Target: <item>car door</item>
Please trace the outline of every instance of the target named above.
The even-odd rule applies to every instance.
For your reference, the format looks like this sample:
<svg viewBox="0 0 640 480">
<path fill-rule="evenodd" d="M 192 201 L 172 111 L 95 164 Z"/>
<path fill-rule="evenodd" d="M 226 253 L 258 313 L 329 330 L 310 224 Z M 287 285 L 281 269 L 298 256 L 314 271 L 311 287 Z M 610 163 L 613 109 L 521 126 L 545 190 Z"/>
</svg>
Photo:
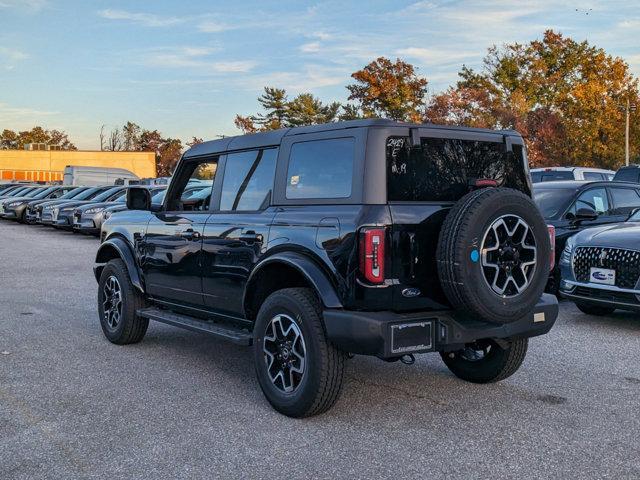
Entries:
<svg viewBox="0 0 640 480">
<path fill-rule="evenodd" d="M 148 294 L 158 298 L 179 304 L 202 306 L 203 302 L 202 292 L 201 263 L 200 258 L 203 232 L 206 221 L 210 213 L 211 199 L 214 188 L 218 163 L 218 157 L 193 158 L 183 162 L 167 192 L 163 205 L 160 210 L 151 215 L 142 245 L 141 265 Z M 204 182 L 209 185 L 201 190 L 202 195 L 196 198 L 184 193 L 189 191 L 189 182 Z"/>
<path fill-rule="evenodd" d="M 610 193 L 612 205 L 612 216 L 615 222 L 623 222 L 627 220 L 632 212 L 638 208 L 640 208 L 640 190 L 632 187 L 612 186 L 607 188 Z"/>
<path fill-rule="evenodd" d="M 208 219 L 204 229 L 203 252 L 203 290 L 205 304 L 210 308 L 236 316 L 242 316 L 243 312 L 242 300 L 245 286 L 250 273 L 262 254 L 267 244 L 270 228 L 276 209 L 270 206 L 278 149 L 274 148 L 263 148 L 230 153 L 225 156 L 224 167 L 219 206 Z"/>
</svg>

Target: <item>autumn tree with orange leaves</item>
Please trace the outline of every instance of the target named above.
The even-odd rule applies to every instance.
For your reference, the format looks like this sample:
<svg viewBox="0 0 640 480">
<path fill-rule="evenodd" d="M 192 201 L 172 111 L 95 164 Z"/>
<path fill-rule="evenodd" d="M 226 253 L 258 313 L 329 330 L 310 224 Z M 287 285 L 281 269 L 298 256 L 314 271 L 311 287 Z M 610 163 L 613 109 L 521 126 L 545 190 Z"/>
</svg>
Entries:
<svg viewBox="0 0 640 480">
<path fill-rule="evenodd" d="M 357 82 L 346 87 L 350 93 L 348 99 L 356 102 L 364 117 L 381 117 L 399 121 L 420 122 L 422 118 L 428 81 L 418 75 L 413 65 L 398 59 L 394 62 L 384 57 L 380 57 L 354 73 L 350 76 Z"/>
<path fill-rule="evenodd" d="M 526 138 L 530 161 L 534 166 L 577 165 L 618 168 L 624 159 L 624 107 L 628 98 L 632 104 L 638 102 L 638 80 L 633 77 L 623 59 L 609 55 L 603 49 L 590 45 L 587 41 L 579 42 L 553 31 L 546 31 L 541 40 L 535 40 L 527 44 L 513 44 L 489 48 L 481 73 L 465 67 L 459 72 L 460 80 L 456 86 L 432 98 L 427 109 L 426 120 L 434 123 L 464 125 L 492 128 L 515 128 Z M 632 157 L 638 154 L 640 135 L 640 122 L 636 120 L 632 122 Z"/>
</svg>

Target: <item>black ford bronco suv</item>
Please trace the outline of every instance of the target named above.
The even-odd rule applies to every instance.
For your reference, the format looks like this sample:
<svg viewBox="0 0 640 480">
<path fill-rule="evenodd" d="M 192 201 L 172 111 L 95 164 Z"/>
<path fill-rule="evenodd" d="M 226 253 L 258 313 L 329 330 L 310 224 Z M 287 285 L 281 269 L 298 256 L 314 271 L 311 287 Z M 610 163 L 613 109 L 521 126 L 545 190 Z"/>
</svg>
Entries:
<svg viewBox="0 0 640 480">
<path fill-rule="evenodd" d="M 197 144 L 182 156 L 161 206 L 150 202 L 148 189 L 129 189 L 127 203 L 130 210 L 114 214 L 103 226 L 95 270 L 101 326 L 108 340 L 119 345 L 142 341 L 151 319 L 253 347 L 256 374 L 263 392 L 275 409 L 291 417 L 305 417 L 327 411 L 335 402 L 341 389 L 345 360 L 351 354 L 372 355 L 388 361 L 412 362 L 414 353 L 439 352 L 446 366 L 459 378 L 476 383 L 496 382 L 513 374 L 524 361 L 529 338 L 549 332 L 557 317 L 557 298 L 543 294 L 552 256 L 548 229 L 531 198 L 531 185 L 523 139 L 515 132 L 398 123 L 386 120 L 361 120 L 272 131 Z M 184 192 L 195 184 L 205 187 L 194 196 Z"/>
</svg>

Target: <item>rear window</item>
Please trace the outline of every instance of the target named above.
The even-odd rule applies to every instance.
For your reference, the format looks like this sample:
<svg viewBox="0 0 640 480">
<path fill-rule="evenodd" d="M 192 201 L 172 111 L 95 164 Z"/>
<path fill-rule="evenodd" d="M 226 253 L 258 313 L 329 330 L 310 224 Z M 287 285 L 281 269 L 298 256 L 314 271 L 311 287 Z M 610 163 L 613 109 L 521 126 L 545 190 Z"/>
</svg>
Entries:
<svg viewBox="0 0 640 480">
<path fill-rule="evenodd" d="M 615 175 L 613 179 L 614 181 L 618 181 L 637 182 L 639 177 L 640 169 L 638 168 L 626 168 L 624 169 L 620 169 Z"/>
<path fill-rule="evenodd" d="M 561 171 L 537 171 L 531 173 L 532 182 L 536 183 L 552 181 L 575 180 L 574 175 L 572 171 L 563 170 Z"/>
<path fill-rule="evenodd" d="M 483 179 L 495 180 L 499 186 L 511 187 L 529 194 L 529 188 L 525 171 L 522 149 L 514 149 L 514 152 L 507 152 L 505 143 L 470 140 L 434 138 L 422 138 L 420 146 L 411 148 L 407 137 L 390 137 L 387 142 L 386 150 L 387 164 L 387 195 L 389 201 L 456 201 L 467 193 L 476 180 Z"/>
<path fill-rule="evenodd" d="M 353 137 L 345 138 L 309 141 L 292 144 L 287 176 L 286 199 L 323 199 L 346 198 L 351 196 L 352 189 L 353 167 L 355 151 L 355 141 Z"/>
</svg>

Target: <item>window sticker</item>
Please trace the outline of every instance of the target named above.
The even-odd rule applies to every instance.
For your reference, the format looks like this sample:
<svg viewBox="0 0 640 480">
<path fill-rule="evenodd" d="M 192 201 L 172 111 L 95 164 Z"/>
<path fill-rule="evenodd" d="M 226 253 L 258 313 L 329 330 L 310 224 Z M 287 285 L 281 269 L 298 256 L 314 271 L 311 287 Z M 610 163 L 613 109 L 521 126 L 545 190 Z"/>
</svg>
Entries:
<svg viewBox="0 0 640 480">
<path fill-rule="evenodd" d="M 604 212 L 605 210 L 604 205 L 604 201 L 602 197 L 595 196 L 594 199 L 594 203 L 596 210 L 596 212 Z"/>
<path fill-rule="evenodd" d="M 298 175 L 292 175 L 290 179 L 290 185 L 294 186 L 298 185 L 300 180 L 300 176 Z"/>
</svg>

